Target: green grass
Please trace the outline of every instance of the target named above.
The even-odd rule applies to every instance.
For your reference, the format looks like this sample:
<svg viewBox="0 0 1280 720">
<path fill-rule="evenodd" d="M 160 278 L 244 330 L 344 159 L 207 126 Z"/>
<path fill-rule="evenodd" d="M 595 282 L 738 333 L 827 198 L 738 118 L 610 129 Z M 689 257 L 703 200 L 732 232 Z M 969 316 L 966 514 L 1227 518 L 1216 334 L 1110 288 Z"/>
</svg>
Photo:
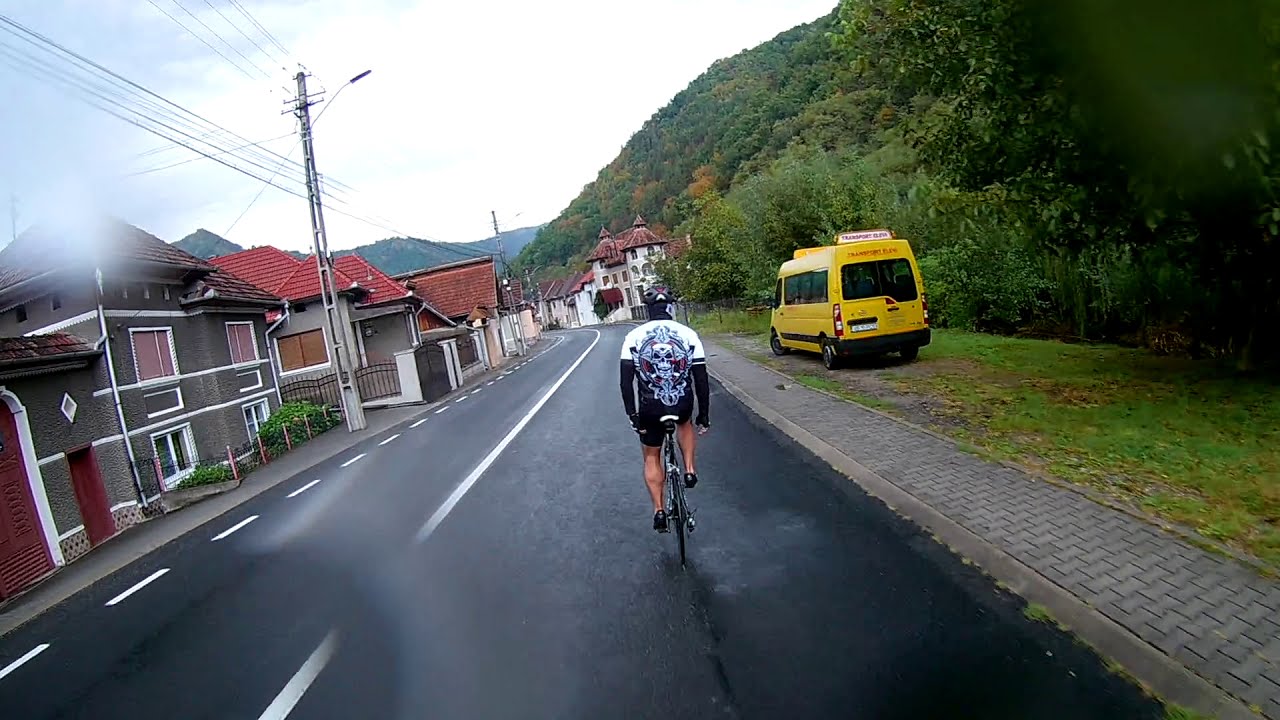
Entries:
<svg viewBox="0 0 1280 720">
<path fill-rule="evenodd" d="M 1047 624 L 1057 624 L 1056 619 L 1046 607 L 1037 603 L 1029 603 L 1023 610 L 1024 617 L 1034 622 L 1039 622 Z"/>
<path fill-rule="evenodd" d="M 771 315 L 767 311 L 752 315 L 740 310 L 712 311 L 690 314 L 689 323 L 699 333 L 712 335 L 717 334 L 737 334 L 757 336 L 767 340 L 770 327 Z"/>
<path fill-rule="evenodd" d="M 1280 563 L 1280 441 L 1280 386 L 1272 379 L 1242 376 L 1220 364 L 1158 357 L 1140 350 L 998 337 L 940 330 L 921 354 L 923 370 L 934 364 L 937 371 L 896 378 L 901 390 L 942 396 L 973 431 L 964 439 L 999 457 L 1040 465 L 1057 476 L 1127 497 L 1157 514 L 1192 527 L 1207 538 L 1238 545 L 1273 564 Z"/>
<path fill-rule="evenodd" d="M 1164 720 L 1212 720 L 1211 717 L 1173 703 L 1165 703 Z"/>
</svg>

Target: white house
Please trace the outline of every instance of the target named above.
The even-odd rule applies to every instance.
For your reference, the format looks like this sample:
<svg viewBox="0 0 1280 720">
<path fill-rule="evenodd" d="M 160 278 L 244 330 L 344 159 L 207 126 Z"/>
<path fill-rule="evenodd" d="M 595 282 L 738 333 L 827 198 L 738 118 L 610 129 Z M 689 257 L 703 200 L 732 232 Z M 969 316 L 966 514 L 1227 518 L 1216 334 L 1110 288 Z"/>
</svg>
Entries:
<svg viewBox="0 0 1280 720">
<path fill-rule="evenodd" d="M 657 282 L 655 263 L 665 255 L 664 248 L 670 241 L 659 236 L 649 229 L 645 220 L 637 215 L 631 227 L 615 236 L 602 226 L 597 246 L 587 258 L 601 297 L 609 309 L 605 323 L 645 318 L 641 300 L 645 289 Z"/>
</svg>

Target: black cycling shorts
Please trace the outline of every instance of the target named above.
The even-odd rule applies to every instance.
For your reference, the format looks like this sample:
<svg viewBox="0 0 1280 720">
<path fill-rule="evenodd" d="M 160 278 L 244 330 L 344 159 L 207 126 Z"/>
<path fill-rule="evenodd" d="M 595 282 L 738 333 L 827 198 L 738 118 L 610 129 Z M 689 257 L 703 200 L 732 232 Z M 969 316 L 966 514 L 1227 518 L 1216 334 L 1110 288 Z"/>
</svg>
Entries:
<svg viewBox="0 0 1280 720">
<path fill-rule="evenodd" d="M 660 418 L 667 415 L 675 414 L 677 418 L 677 425 L 682 425 L 689 422 L 692 416 L 692 409 L 679 412 L 664 412 L 656 414 L 641 413 L 637 418 L 636 424 L 639 430 L 639 435 L 642 445 L 649 447 L 661 447 L 665 433 L 665 429 Z"/>
</svg>

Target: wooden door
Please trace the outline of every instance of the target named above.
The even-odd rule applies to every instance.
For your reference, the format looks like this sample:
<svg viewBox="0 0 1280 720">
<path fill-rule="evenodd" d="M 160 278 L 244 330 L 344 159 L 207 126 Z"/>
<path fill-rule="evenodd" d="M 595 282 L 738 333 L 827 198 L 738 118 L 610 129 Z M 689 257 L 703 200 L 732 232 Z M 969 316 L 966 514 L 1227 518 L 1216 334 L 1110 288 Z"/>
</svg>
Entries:
<svg viewBox="0 0 1280 720">
<path fill-rule="evenodd" d="M 46 545 L 34 499 L 31 492 L 14 417 L 7 404 L 0 400 L 0 476 L 0 598 L 9 597 L 52 570 L 54 566 L 49 550 Z"/>
<path fill-rule="evenodd" d="M 90 543 L 95 546 L 115 534 L 116 528 L 96 458 L 91 446 L 67 453 L 72 485 Z"/>
</svg>

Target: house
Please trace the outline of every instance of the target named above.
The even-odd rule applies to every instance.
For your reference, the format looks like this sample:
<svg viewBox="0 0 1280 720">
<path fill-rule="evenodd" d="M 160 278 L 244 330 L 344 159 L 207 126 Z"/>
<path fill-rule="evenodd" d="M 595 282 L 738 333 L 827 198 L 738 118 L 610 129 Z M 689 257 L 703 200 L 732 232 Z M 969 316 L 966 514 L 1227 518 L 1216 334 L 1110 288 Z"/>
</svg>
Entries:
<svg viewBox="0 0 1280 720">
<path fill-rule="evenodd" d="M 11 594 L 156 510 L 158 496 L 185 478 L 199 460 L 226 457 L 229 448 L 245 447 L 279 401 L 267 364 L 265 311 L 282 306 L 278 298 L 129 224 L 111 218 L 71 226 L 31 228 L 0 252 L 0 402 L 0 490 L 8 500 L 0 508 L 0 598 Z"/>
<path fill-rule="evenodd" d="M 579 275 L 568 282 L 564 291 L 564 300 L 566 317 L 571 327 L 580 327 L 594 325 L 602 322 L 595 310 L 595 298 L 598 290 L 594 272 L 588 271 Z"/>
<path fill-rule="evenodd" d="M 499 317 L 498 285 L 493 256 L 482 256 L 400 274 L 393 276 L 440 313 L 448 322 L 474 328 L 478 337 L 474 349 L 464 349 L 464 366 L 471 359 L 471 350 L 490 367 L 500 365 L 504 356 L 504 344 L 509 349 L 513 339 L 510 328 L 503 330 L 497 321 Z M 424 329 L 434 329 L 439 320 L 419 313 L 419 326 Z"/>
<path fill-rule="evenodd" d="M 210 259 L 210 262 L 287 301 L 284 311 L 270 313 L 270 357 L 286 400 L 295 397 L 339 404 L 336 370 L 330 350 L 336 346 L 322 301 L 318 262 L 315 255 L 300 260 L 276 248 L 264 246 Z M 334 259 L 334 284 L 337 290 L 337 312 L 349 355 L 347 364 L 354 370 L 362 400 L 369 402 L 395 396 L 400 392 L 398 377 L 394 371 L 395 354 L 415 348 L 421 341 L 420 315 L 434 315 L 443 326 L 449 326 L 448 320 L 399 283 L 354 253 Z"/>
<path fill-rule="evenodd" d="M 664 248 L 670 240 L 658 236 L 649 228 L 643 217 L 637 215 L 631 227 L 615 236 L 602 226 L 595 249 L 586 258 L 599 285 L 599 299 L 607 309 L 606 322 L 645 318 L 641 299 L 645 289 L 658 281 L 654 264 L 664 256 Z"/>
</svg>

